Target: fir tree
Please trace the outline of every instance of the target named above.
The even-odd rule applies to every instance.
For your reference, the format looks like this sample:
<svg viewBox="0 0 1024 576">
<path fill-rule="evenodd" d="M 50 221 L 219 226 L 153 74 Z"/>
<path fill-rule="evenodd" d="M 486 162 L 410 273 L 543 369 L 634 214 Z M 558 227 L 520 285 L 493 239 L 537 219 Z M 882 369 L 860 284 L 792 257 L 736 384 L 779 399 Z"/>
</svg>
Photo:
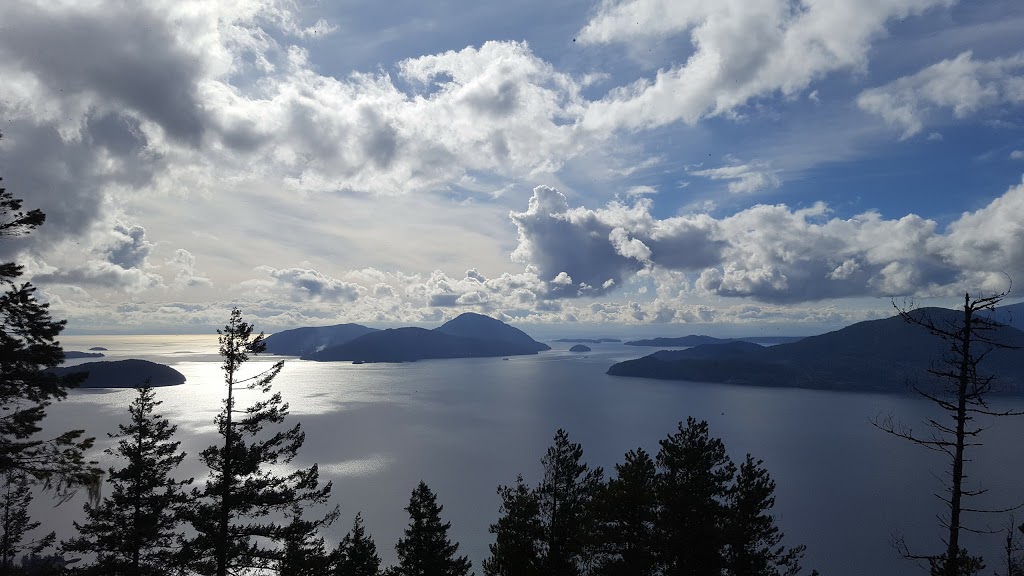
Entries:
<svg viewBox="0 0 1024 576">
<path fill-rule="evenodd" d="M 583 572 L 589 558 L 587 554 L 594 532 L 595 524 L 592 503 L 602 483 L 603 473 L 601 468 L 590 469 L 582 460 L 583 450 L 579 443 L 570 443 L 566 430 L 558 429 L 553 443 L 542 460 L 544 475 L 538 488 L 539 502 L 543 530 L 542 573 L 552 576 L 574 576 Z"/>
<path fill-rule="evenodd" d="M 497 523 L 491 525 L 489 531 L 497 538 L 489 547 L 491 556 L 482 562 L 483 573 L 487 576 L 539 576 L 541 572 L 541 541 L 543 537 L 543 527 L 540 516 L 540 501 L 537 493 L 526 486 L 520 474 L 514 486 L 500 486 L 497 493 L 502 497 L 501 516 Z"/>
<path fill-rule="evenodd" d="M 188 501 L 183 488 L 192 483 L 192 479 L 176 480 L 171 476 L 186 454 L 178 450 L 180 442 L 173 440 L 177 427 L 154 411 L 162 402 L 155 400 L 155 391 L 147 384 L 137 388 L 137 396 L 129 407 L 130 422 L 118 426 L 118 433 L 108 435 L 118 443 L 105 452 L 125 461 L 124 468 L 109 468 L 109 483 L 113 491 L 97 505 L 85 504 L 86 520 L 84 524 L 74 523 L 79 535 L 63 544 L 64 551 L 95 555 L 85 571 L 94 574 L 136 576 L 165 574 L 176 562 L 176 552 L 180 543 L 179 518 Z"/>
<path fill-rule="evenodd" d="M 284 528 L 282 539 L 283 540 L 282 555 L 278 563 L 278 576 L 323 576 L 330 570 L 330 557 L 326 551 L 324 540 L 318 531 L 323 527 L 332 523 L 337 517 L 337 508 L 320 520 L 304 520 L 302 507 L 295 503 L 289 513 L 290 521 Z"/>
<path fill-rule="evenodd" d="M 409 504 L 406 509 L 410 516 L 410 522 L 396 546 L 399 563 L 391 572 L 396 576 L 466 576 L 471 568 L 471 563 L 466 556 L 456 556 L 460 544 L 449 541 L 448 533 L 451 523 L 441 521 L 440 516 L 443 506 L 437 504 L 436 497 L 425 482 L 421 481 L 412 493 Z"/>
<path fill-rule="evenodd" d="M 36 300 L 36 288 L 29 283 L 17 283 L 23 272 L 23 267 L 13 262 L 0 262 L 0 286 L 7 288 L 0 296 L 0 474 L 22 479 L 52 490 L 59 499 L 66 500 L 79 485 L 97 488 L 101 472 L 92 462 L 87 462 L 82 454 L 92 446 L 94 438 L 84 438 L 84 430 L 72 430 L 49 439 L 39 437 L 41 423 L 49 405 L 66 397 L 68 389 L 84 379 L 84 374 L 59 378 L 48 370 L 63 362 L 63 352 L 57 338 L 66 325 L 65 321 L 54 321 L 49 314 L 48 304 Z M 45 215 L 39 210 L 22 211 L 22 202 L 0 187 L 0 239 L 25 235 L 44 223 Z"/>
<path fill-rule="evenodd" d="M 357 513 L 350 531 L 343 538 L 335 552 L 334 576 L 377 576 L 380 572 L 381 561 L 377 553 L 375 544 L 371 536 L 365 533 L 361 513 Z"/>
<path fill-rule="evenodd" d="M 253 326 L 243 321 L 240 311 L 233 308 L 228 324 L 218 332 L 227 394 L 221 410 L 215 420 L 222 442 L 202 451 L 199 458 L 211 471 L 203 490 L 194 489 L 191 497 L 196 501 L 189 515 L 189 520 L 197 535 L 187 543 L 186 551 L 192 562 L 192 569 L 200 574 L 223 576 L 253 570 L 273 568 L 282 558 L 286 527 L 272 520 L 274 514 L 287 514 L 295 505 L 306 506 L 325 503 L 331 492 L 331 483 L 320 487 L 317 465 L 283 475 L 275 473 L 270 467 L 290 464 L 303 444 L 304 435 L 299 425 L 283 430 L 272 430 L 282 424 L 288 414 L 288 407 L 279 393 L 274 393 L 240 411 L 236 404 L 236 393 L 241 385 L 255 393 L 270 394 L 273 380 L 284 366 L 281 361 L 267 370 L 243 379 L 240 372 L 250 356 L 265 351 L 264 335 L 253 336 Z"/>
<path fill-rule="evenodd" d="M 624 463 L 615 465 L 616 477 L 609 480 L 599 499 L 601 522 L 600 533 L 604 555 L 597 572 L 601 576 L 648 576 L 656 573 L 658 548 L 656 526 L 658 507 L 656 488 L 656 471 L 654 462 L 645 450 L 637 449 L 626 454 Z"/>
<path fill-rule="evenodd" d="M 736 468 L 727 455 L 724 445 L 720 439 L 710 437 L 707 423 L 689 417 L 685 427 L 680 422 L 676 433 L 660 441 L 660 449 L 656 460 L 658 468 L 658 499 L 660 503 L 658 522 L 662 540 L 660 558 L 666 576 L 719 576 L 724 568 L 725 523 L 726 513 L 725 503 Z"/>
<path fill-rule="evenodd" d="M 727 501 L 727 547 L 726 556 L 727 574 L 738 576 L 769 576 L 794 575 L 800 572 L 799 561 L 803 555 L 804 547 L 800 546 L 788 549 L 782 545 L 783 535 L 770 512 L 775 502 L 774 493 L 776 485 L 760 460 L 756 460 L 748 454 L 745 461 L 741 464 L 733 486 L 729 490 Z"/>
<path fill-rule="evenodd" d="M 0 537 L 0 575 L 5 576 L 21 571 L 13 565 L 15 557 L 19 554 L 37 555 L 54 543 L 56 535 L 52 532 L 38 539 L 26 541 L 28 534 L 41 526 L 40 522 L 32 521 L 28 513 L 28 507 L 33 499 L 30 483 L 23 475 L 4 475 L 3 484 L 0 488 L 0 521 L 2 521 Z"/>
</svg>

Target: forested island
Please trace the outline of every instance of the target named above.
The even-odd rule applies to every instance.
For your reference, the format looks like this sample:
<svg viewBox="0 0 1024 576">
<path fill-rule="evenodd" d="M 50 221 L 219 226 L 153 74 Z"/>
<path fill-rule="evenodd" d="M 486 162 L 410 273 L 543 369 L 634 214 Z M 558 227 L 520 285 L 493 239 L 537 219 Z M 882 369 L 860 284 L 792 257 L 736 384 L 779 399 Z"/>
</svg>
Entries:
<svg viewBox="0 0 1024 576">
<path fill-rule="evenodd" d="M 157 387 L 170 386 L 182 384 L 186 381 L 185 376 L 175 369 L 165 365 L 141 359 L 124 359 L 126 360 L 89 362 L 67 367 L 53 368 L 49 371 L 61 377 L 85 374 L 84 378 L 75 386 L 79 388 L 134 388 L 148 382 L 150 386 Z"/>
</svg>

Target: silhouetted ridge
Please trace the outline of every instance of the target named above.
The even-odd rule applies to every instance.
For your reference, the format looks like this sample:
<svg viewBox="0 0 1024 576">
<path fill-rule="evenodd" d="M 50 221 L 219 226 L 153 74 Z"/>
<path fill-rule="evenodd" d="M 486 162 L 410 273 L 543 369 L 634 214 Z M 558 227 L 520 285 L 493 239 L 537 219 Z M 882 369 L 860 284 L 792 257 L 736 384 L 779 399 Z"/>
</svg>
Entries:
<svg viewBox="0 0 1024 576">
<path fill-rule="evenodd" d="M 777 336 L 762 336 L 731 338 L 719 338 L 703 335 L 688 335 L 680 337 L 661 337 L 650 339 L 644 339 L 626 342 L 624 345 L 652 347 L 690 347 L 711 344 L 720 344 L 739 341 L 764 344 L 774 344 L 789 343 L 799 341 L 803 337 Z"/>
<path fill-rule="evenodd" d="M 612 375 L 764 386 L 781 386 L 836 390 L 906 391 L 909 383 L 929 384 L 935 380 L 925 370 L 943 358 L 947 345 L 920 327 L 909 324 L 900 317 L 861 322 L 836 331 L 770 347 L 743 342 L 707 345 L 676 351 L 660 351 L 642 358 L 614 364 L 607 372 Z M 998 376 L 998 386 L 1008 393 L 1024 392 L 1024 351 L 993 350 L 981 365 L 983 372 Z M 911 312 L 915 318 L 926 316 L 938 325 L 954 325 L 962 316 L 961 312 L 939 308 L 925 308 Z M 1024 332 L 1008 326 L 1002 326 L 989 333 L 995 341 L 1016 346 L 1024 346 Z"/>
<path fill-rule="evenodd" d="M 345 343 L 353 339 L 379 330 L 356 324 L 349 323 L 329 326 L 315 327 L 306 327 L 282 331 L 268 336 L 265 341 L 267 346 L 266 351 L 270 354 L 300 356 Z"/>
<path fill-rule="evenodd" d="M 593 350 L 590 347 L 583 344 L 578 344 L 573 346 L 568 350 L 571 352 L 589 352 Z"/>
<path fill-rule="evenodd" d="M 366 334 L 342 344 L 304 355 L 303 359 L 322 361 L 402 362 L 428 359 L 507 356 L 532 354 L 551 349 L 547 345 L 535 341 L 523 332 L 499 321 L 482 315 L 466 313 L 433 330 L 411 327 L 383 330 Z"/>
<path fill-rule="evenodd" d="M 151 386 L 156 387 L 176 385 L 184 383 L 186 379 L 184 375 L 169 366 L 139 359 L 126 359 L 128 360 L 88 362 L 74 366 L 54 368 L 50 371 L 62 376 L 74 373 L 88 372 L 88 377 L 77 387 L 82 388 L 129 388 L 140 386 L 148 379 Z"/>
<path fill-rule="evenodd" d="M 63 353 L 65 360 L 74 359 L 93 358 L 97 358 L 104 357 L 104 353 L 94 352 L 72 351 L 65 350 Z"/>
</svg>

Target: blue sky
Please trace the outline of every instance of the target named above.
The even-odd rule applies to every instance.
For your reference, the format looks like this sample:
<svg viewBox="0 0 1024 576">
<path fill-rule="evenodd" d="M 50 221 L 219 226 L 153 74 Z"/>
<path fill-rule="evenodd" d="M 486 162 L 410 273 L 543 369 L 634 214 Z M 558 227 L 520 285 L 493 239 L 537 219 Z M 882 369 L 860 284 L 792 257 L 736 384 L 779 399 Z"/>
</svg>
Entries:
<svg viewBox="0 0 1024 576">
<path fill-rule="evenodd" d="M 236 0 L 229 2 L 15 2 L 0 7 L 0 172 L 9 191 L 48 213 L 48 225 L 29 238 L 6 240 L 0 251 L 21 261 L 53 307 L 77 331 L 203 331 L 220 324 L 235 304 L 266 329 L 349 321 L 377 324 L 435 323 L 469 310 L 550 330 L 618 329 L 640 333 L 733 332 L 770 327 L 803 334 L 889 313 L 891 297 L 941 304 L 964 290 L 990 293 L 1024 281 L 1024 7 L 1013 0 L 958 2 L 947 0 L 714 1 L 612 0 L 589 2 L 311 2 Z"/>
</svg>

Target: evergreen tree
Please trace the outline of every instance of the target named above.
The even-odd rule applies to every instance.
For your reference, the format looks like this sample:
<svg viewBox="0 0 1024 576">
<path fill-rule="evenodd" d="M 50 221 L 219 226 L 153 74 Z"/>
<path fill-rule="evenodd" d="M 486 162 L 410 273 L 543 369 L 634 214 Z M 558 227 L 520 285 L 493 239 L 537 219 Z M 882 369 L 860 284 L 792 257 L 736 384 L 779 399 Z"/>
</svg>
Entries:
<svg viewBox="0 0 1024 576">
<path fill-rule="evenodd" d="M 677 432 L 660 441 L 660 449 L 656 460 L 658 468 L 658 499 L 660 503 L 658 522 L 662 540 L 660 558 L 666 576 L 719 576 L 724 570 L 724 559 L 726 504 L 730 483 L 735 473 L 735 466 L 728 457 L 724 445 L 720 439 L 710 437 L 707 422 L 689 417 L 685 427 L 680 422 Z"/>
<path fill-rule="evenodd" d="M 337 508 L 322 519 L 312 521 L 304 519 L 302 507 L 296 503 L 289 512 L 290 522 L 284 527 L 282 554 L 278 564 L 278 576 L 323 576 L 330 570 L 330 557 L 326 551 L 324 540 L 318 533 L 321 528 L 332 523 L 337 518 Z"/>
<path fill-rule="evenodd" d="M 335 552 L 334 576 L 377 576 L 380 572 L 381 561 L 377 553 L 376 547 L 372 537 L 365 533 L 361 513 L 357 513 L 350 531 L 344 537 Z"/>
<path fill-rule="evenodd" d="M 497 523 L 490 525 L 489 531 L 497 538 L 489 547 L 491 555 L 482 563 L 483 573 L 487 576 L 539 576 L 541 572 L 541 553 L 540 546 L 543 535 L 543 527 L 540 516 L 540 501 L 537 493 L 526 486 L 521 475 L 518 475 L 515 486 L 500 486 L 497 493 L 502 497 L 501 516 Z"/>
<path fill-rule="evenodd" d="M 800 570 L 799 562 L 806 547 L 800 546 L 788 549 L 782 545 L 783 535 L 770 512 L 775 502 L 774 493 L 776 485 L 760 460 L 756 460 L 748 454 L 745 461 L 741 464 L 733 486 L 729 490 L 727 501 L 727 544 L 726 558 L 727 574 L 738 576 L 777 576 L 798 574 Z"/>
<path fill-rule="evenodd" d="M 182 488 L 192 483 L 192 479 L 176 480 L 171 475 L 186 455 L 178 450 L 180 442 L 172 440 L 178 428 L 153 410 L 161 404 L 148 382 L 137 390 L 137 396 L 129 407 L 130 420 L 128 424 L 120 424 L 118 433 L 108 435 L 117 441 L 116 448 L 107 448 L 106 453 L 126 461 L 124 468 L 109 468 L 109 483 L 113 491 L 97 505 L 85 504 L 86 519 L 84 524 L 74 523 L 79 535 L 63 544 L 64 551 L 95 555 L 85 571 L 94 574 L 136 576 L 165 574 L 176 562 L 175 557 L 180 542 L 179 519 L 188 501 Z"/>
<path fill-rule="evenodd" d="M 31 485 L 23 475 L 4 475 L 3 485 L 0 489 L 0 521 L 2 521 L 0 537 L 0 576 L 5 576 L 22 572 L 14 563 L 16 555 L 25 553 L 36 555 L 54 543 L 56 535 L 52 532 L 36 540 L 25 541 L 28 534 L 40 526 L 40 522 L 32 521 L 28 513 L 28 507 L 32 500 Z"/>
<path fill-rule="evenodd" d="M 436 497 L 425 482 L 421 481 L 412 493 L 409 505 L 406 509 L 410 516 L 410 522 L 396 546 L 399 563 L 391 572 L 396 576 L 466 576 L 471 568 L 471 563 L 466 556 L 456 556 L 460 544 L 451 542 L 447 536 L 451 523 L 441 521 L 440 516 L 443 506 L 437 504 Z"/>
<path fill-rule="evenodd" d="M 590 559 L 587 553 L 593 541 L 595 522 L 592 506 L 593 500 L 602 484 L 603 472 L 601 468 L 590 469 L 582 460 L 583 450 L 579 443 L 570 443 L 566 430 L 558 429 L 553 443 L 542 460 L 544 475 L 538 488 L 539 504 L 543 530 L 541 572 L 551 576 L 574 576 L 582 573 Z"/>
<path fill-rule="evenodd" d="M 258 394 L 270 394 L 274 379 L 283 367 L 283 362 L 277 362 L 268 370 L 243 378 L 240 371 L 250 357 L 265 350 L 264 334 L 253 336 L 253 326 L 243 321 L 240 310 L 233 308 L 228 324 L 218 332 L 227 394 L 220 412 L 215 420 L 222 441 L 201 451 L 200 459 L 211 471 L 203 490 L 194 489 L 191 497 L 196 501 L 189 514 L 189 520 L 197 535 L 187 543 L 186 551 L 195 572 L 219 576 L 275 567 L 283 557 L 283 543 L 287 534 L 286 527 L 273 520 L 274 515 L 287 513 L 296 505 L 307 506 L 325 503 L 331 492 L 331 483 L 320 487 L 317 465 L 283 474 L 275 473 L 270 467 L 290 464 L 303 444 L 304 435 L 299 425 L 285 430 L 272 430 L 282 424 L 288 414 L 288 407 L 278 392 L 255 402 L 243 410 L 236 406 L 236 393 L 241 386 Z"/>
<path fill-rule="evenodd" d="M 638 449 L 625 454 L 625 463 L 615 465 L 616 477 L 609 480 L 599 499 L 601 523 L 600 536 L 603 546 L 604 556 L 596 573 L 603 576 L 649 576 L 657 573 L 657 552 L 658 548 L 656 526 L 658 507 L 656 487 L 657 476 L 654 462 L 645 450 Z"/>
<path fill-rule="evenodd" d="M 49 405 L 66 397 L 68 389 L 84 379 L 84 374 L 60 378 L 47 370 L 58 366 L 63 360 L 63 352 L 57 338 L 66 325 L 65 321 L 54 321 L 49 314 L 48 304 L 36 300 L 36 288 L 29 283 L 18 283 L 24 268 L 13 262 L 0 262 L 0 285 L 7 289 L 0 295 L 0 474 L 22 479 L 49 489 L 61 500 L 68 499 L 75 488 L 83 485 L 94 489 L 98 487 L 101 470 L 82 456 L 92 446 L 94 438 L 83 438 L 84 430 L 72 430 L 49 439 L 39 437 L 41 422 Z M 14 198 L 5 188 L 0 188 L 0 239 L 25 235 L 44 223 L 46 216 L 39 210 L 22 211 L 22 200 Z"/>
</svg>

